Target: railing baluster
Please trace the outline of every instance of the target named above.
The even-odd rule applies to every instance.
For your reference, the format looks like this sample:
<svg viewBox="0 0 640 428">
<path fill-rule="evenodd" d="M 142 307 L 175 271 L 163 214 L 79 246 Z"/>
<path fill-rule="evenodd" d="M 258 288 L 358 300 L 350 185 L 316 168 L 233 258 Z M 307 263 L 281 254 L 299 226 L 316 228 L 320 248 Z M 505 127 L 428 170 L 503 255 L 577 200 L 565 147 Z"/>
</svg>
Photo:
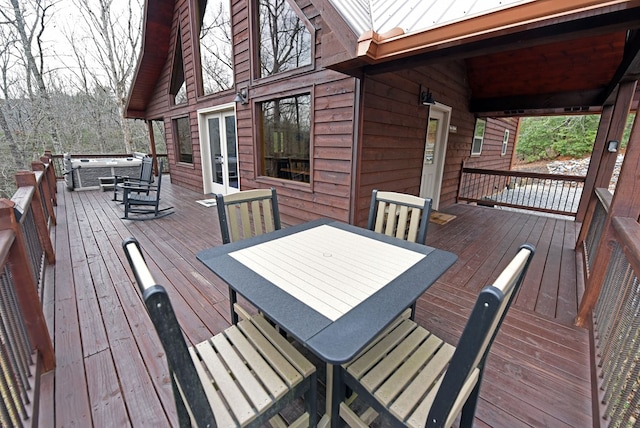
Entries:
<svg viewBox="0 0 640 428">
<path fill-rule="evenodd" d="M 640 225 L 633 219 L 614 217 L 613 221 L 615 242 L 600 294 L 593 311 L 594 336 L 596 340 L 596 362 L 599 369 L 601 400 L 605 407 L 604 416 L 610 426 L 635 426 L 640 417 L 639 405 L 640 401 L 640 283 L 638 276 L 640 269 L 640 245 L 637 240 L 640 235 Z"/>
</svg>

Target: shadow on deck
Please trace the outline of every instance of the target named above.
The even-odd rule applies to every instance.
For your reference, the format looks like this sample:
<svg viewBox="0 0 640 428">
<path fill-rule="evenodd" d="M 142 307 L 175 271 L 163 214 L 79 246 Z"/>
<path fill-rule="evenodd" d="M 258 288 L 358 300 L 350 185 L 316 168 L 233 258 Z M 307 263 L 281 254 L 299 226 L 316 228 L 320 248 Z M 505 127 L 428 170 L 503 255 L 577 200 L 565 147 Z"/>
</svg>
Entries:
<svg viewBox="0 0 640 428">
<path fill-rule="evenodd" d="M 174 215 L 141 223 L 121 219 L 123 206 L 113 201 L 109 192 L 91 191 L 69 192 L 58 182 L 57 226 L 53 232 L 57 261 L 48 271 L 43 305 L 56 350 L 57 370 L 43 376 L 39 420 L 41 426 L 176 426 L 176 419 L 171 387 L 161 347 L 139 297 L 121 247 L 122 239 L 133 235 L 140 241 L 155 279 L 167 288 L 188 341 L 197 343 L 229 326 L 229 305 L 226 285 L 195 258 L 196 252 L 221 242 L 215 209 L 202 206 L 196 202 L 206 196 L 169 184 L 163 186 L 163 204 L 176 206 Z M 431 224 L 427 244 L 457 253 L 459 260 L 418 302 L 417 321 L 445 339 L 455 344 L 480 288 L 494 279 L 523 241 L 538 246 L 527 279 L 499 334 L 489 358 L 476 417 L 476 426 L 567 426 L 582 427 L 591 425 L 591 397 L 588 331 L 572 327 L 579 295 L 574 244 L 578 226 L 570 221 L 467 205 L 456 205 L 443 210 L 458 217 L 444 226 Z"/>
</svg>

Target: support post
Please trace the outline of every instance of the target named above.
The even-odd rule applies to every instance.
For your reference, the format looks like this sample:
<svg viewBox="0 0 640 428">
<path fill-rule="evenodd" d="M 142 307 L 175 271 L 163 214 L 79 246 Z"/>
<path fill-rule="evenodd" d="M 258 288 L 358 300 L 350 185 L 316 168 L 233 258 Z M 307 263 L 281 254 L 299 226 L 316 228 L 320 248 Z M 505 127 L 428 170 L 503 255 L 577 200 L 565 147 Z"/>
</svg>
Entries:
<svg viewBox="0 0 640 428">
<path fill-rule="evenodd" d="M 150 149 L 153 161 L 153 168 L 157 176 L 162 173 L 162 171 L 158 171 L 158 167 L 156 147 L 155 138 L 153 130 L 153 122 L 150 120 L 146 120 L 147 125 L 149 134 L 150 144 Z"/>
<path fill-rule="evenodd" d="M 54 205 L 53 201 L 55 193 L 52 194 L 51 187 L 49 184 L 50 172 L 45 164 L 41 161 L 33 161 L 31 165 L 33 171 L 38 171 L 43 172 L 43 175 L 40 188 L 42 189 L 44 199 L 49 217 L 51 220 L 51 225 L 55 226 L 57 224 L 54 209 Z"/>
</svg>

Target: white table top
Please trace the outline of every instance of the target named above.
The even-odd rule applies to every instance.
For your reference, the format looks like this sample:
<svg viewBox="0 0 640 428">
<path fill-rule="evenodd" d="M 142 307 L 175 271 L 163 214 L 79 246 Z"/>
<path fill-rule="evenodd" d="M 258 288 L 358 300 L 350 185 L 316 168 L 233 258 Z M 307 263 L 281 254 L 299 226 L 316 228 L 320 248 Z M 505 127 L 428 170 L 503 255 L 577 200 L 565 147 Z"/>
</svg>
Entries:
<svg viewBox="0 0 640 428">
<path fill-rule="evenodd" d="M 337 319 L 369 297 L 425 257 L 423 254 L 327 225 L 323 225 L 230 253 L 229 255 L 273 284 L 333 321 Z"/>
</svg>

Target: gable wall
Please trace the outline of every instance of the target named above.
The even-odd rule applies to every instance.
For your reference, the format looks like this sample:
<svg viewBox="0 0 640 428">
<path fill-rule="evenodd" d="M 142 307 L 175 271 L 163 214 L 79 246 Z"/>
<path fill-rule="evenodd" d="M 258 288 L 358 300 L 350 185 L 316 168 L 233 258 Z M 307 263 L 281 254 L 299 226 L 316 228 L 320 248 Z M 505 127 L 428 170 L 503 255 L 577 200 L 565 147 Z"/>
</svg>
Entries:
<svg viewBox="0 0 640 428">
<path fill-rule="evenodd" d="M 172 182 L 199 191 L 203 191 L 197 110 L 231 102 L 239 89 L 247 87 L 250 101 L 247 105 L 236 104 L 238 159 L 242 189 L 273 187 L 277 189 L 282 221 L 288 225 L 323 216 L 348 221 L 350 209 L 354 106 L 356 79 L 318 66 L 300 72 L 284 73 L 280 76 L 258 79 L 252 77 L 250 13 L 247 0 L 233 0 L 231 7 L 235 89 L 206 97 L 196 97 L 195 48 L 192 44 L 194 37 L 190 22 L 192 15 L 188 0 L 178 0 L 175 7 L 170 53 L 147 111 L 147 119 L 163 119 Z M 286 94 L 312 93 L 312 167 L 313 175 L 311 185 L 258 176 L 258 154 L 255 147 L 258 140 L 259 102 Z M 171 104 L 169 93 L 171 74 L 178 28 L 181 28 L 183 54 L 188 100 L 186 104 L 175 106 Z M 190 118 L 193 155 L 193 164 L 178 163 L 171 120 L 186 115 Z M 319 14 L 307 0 L 300 0 L 297 4 L 316 30 L 315 58 L 322 56 L 322 29 L 324 25 Z"/>
<path fill-rule="evenodd" d="M 193 39 L 190 21 L 192 11 L 187 0 L 180 0 L 176 4 L 169 57 L 147 111 L 148 119 L 163 119 L 172 181 L 197 191 L 203 191 L 197 110 L 230 102 L 239 88 L 248 88 L 250 102 L 246 105 L 236 104 L 237 130 L 239 149 L 238 156 L 242 189 L 275 187 L 278 192 L 283 223 L 292 224 L 320 217 L 327 217 L 362 225 L 366 224 L 371 193 L 374 188 L 419 194 L 428 107 L 418 105 L 419 85 L 430 88 L 437 101 L 452 107 L 451 123 L 458 131 L 449 135 L 440 202 L 442 208 L 455 202 L 462 161 L 479 163 L 486 158 L 490 162 L 481 165 L 488 168 L 504 168 L 504 161 L 511 158 L 512 143 L 506 156 L 499 156 L 504 124 L 494 127 L 489 120 L 481 158 L 469 159 L 475 116 L 467 111 L 469 95 L 464 62 L 459 61 L 379 75 L 364 76 L 362 80 L 362 114 L 356 102 L 359 80 L 321 67 L 264 79 L 253 79 L 251 71 L 250 15 L 246 0 L 232 2 L 232 13 L 236 88 L 232 90 L 206 97 L 197 97 Z M 312 93 L 312 185 L 259 176 L 257 147 L 258 136 L 259 102 L 284 94 L 295 94 L 301 91 Z M 173 106 L 168 95 L 178 27 L 181 31 L 188 99 L 186 104 Z M 190 117 L 193 154 L 193 164 L 177 163 L 171 120 L 186 115 Z M 321 42 L 325 25 L 318 13 L 307 0 L 299 0 L 298 5 L 316 29 L 315 63 L 320 64 L 323 49 Z M 356 117 L 361 117 L 362 141 L 355 142 Z M 515 129 L 510 134 L 510 139 L 515 139 Z M 355 166 L 352 160 L 359 158 Z"/>
</svg>

